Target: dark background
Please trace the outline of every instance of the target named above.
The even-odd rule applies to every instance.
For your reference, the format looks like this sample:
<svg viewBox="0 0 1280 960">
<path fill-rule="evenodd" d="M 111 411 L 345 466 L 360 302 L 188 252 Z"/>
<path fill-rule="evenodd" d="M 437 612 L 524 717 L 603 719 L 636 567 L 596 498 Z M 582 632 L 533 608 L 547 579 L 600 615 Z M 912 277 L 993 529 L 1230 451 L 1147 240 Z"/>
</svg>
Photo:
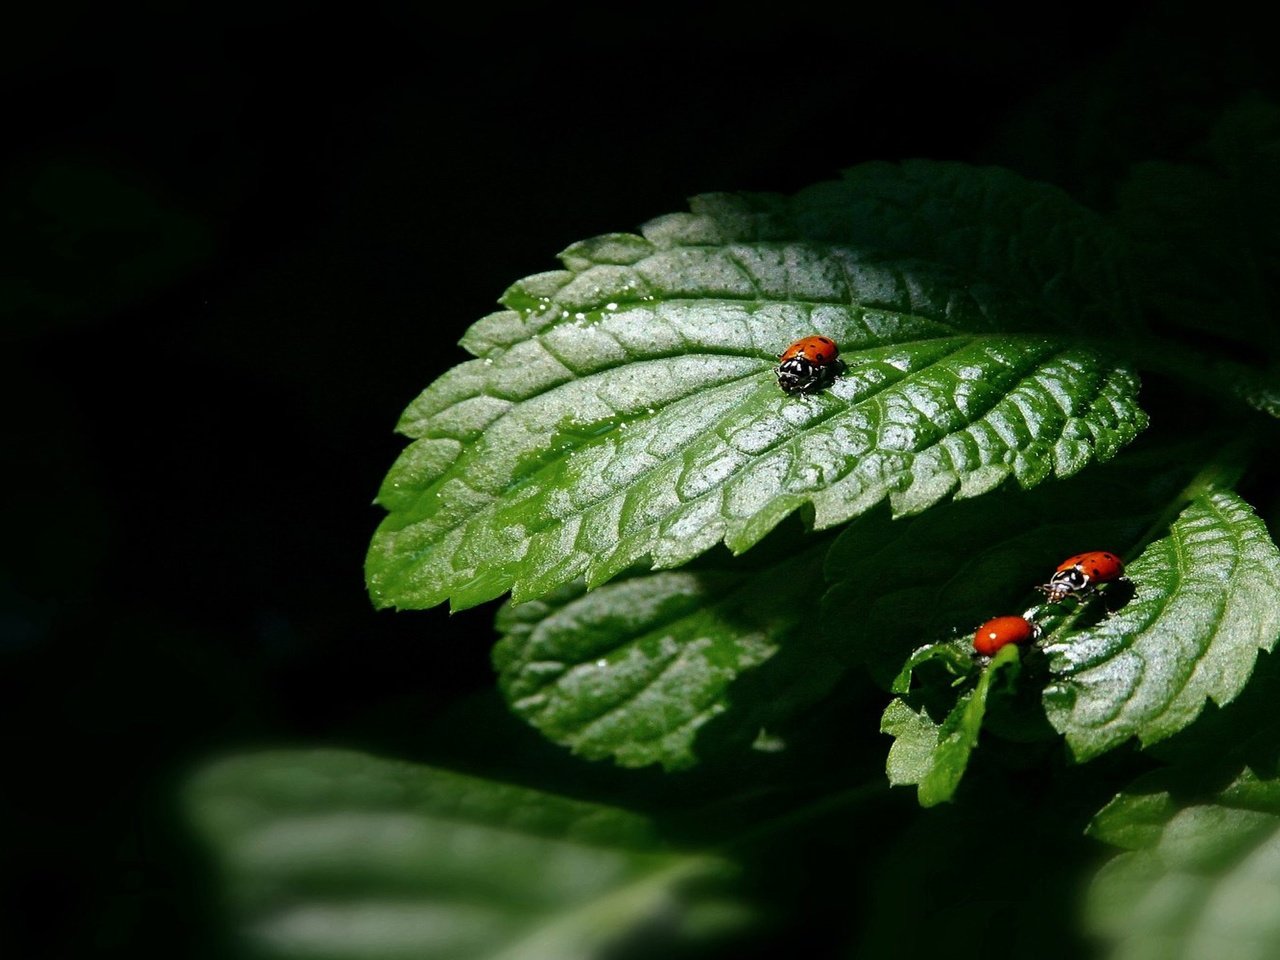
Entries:
<svg viewBox="0 0 1280 960">
<path fill-rule="evenodd" d="M 332 16 L 274 5 L 178 16 L 161 4 L 118 10 L 49 7 L 0 39 L 5 135 L 0 171 L 0 378 L 4 414 L 0 658 L 4 753 L 0 945 L 19 944 L 12 956 L 214 955 L 203 859 L 187 844 L 171 799 L 175 783 L 202 758 L 259 743 L 337 743 L 535 782 L 553 770 L 587 793 L 609 775 L 565 759 L 501 711 L 488 662 L 492 610 L 375 615 L 362 588 L 363 551 L 380 514 L 369 502 L 402 443 L 390 432 L 400 410 L 433 378 L 464 357 L 454 342 L 515 278 L 554 267 L 554 254 L 578 238 L 634 227 L 706 190 L 793 190 L 857 161 L 919 156 L 1004 164 L 1057 183 L 1103 209 L 1130 160 L 1185 154 L 1223 104 L 1272 82 L 1247 20 L 1160 5 L 1120 5 L 1100 19 L 1076 10 L 1041 24 L 1009 11 L 906 5 L 829 20 L 784 4 L 756 23 L 739 4 L 701 6 L 695 20 L 622 4 L 501 16 L 477 4 L 442 21 L 409 8 L 371 3 Z"/>
</svg>

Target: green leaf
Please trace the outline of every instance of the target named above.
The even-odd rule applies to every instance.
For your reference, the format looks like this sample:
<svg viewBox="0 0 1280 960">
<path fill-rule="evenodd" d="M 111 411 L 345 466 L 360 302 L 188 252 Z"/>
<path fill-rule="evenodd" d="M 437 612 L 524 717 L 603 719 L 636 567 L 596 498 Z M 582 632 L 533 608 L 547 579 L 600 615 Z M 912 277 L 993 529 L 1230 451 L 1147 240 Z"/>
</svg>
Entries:
<svg viewBox="0 0 1280 960">
<path fill-rule="evenodd" d="M 729 744 L 748 747 L 760 733 L 824 695 L 840 676 L 840 667 L 823 651 L 812 611 L 830 538 L 806 538 L 798 548 L 793 539 L 784 542 L 767 561 L 751 567 L 742 561 L 723 560 L 681 572 L 638 574 L 586 593 L 581 585 L 557 591 L 543 600 L 503 607 L 496 624 L 504 636 L 493 652 L 502 691 L 514 711 L 555 741 L 589 758 L 612 757 L 624 767 L 660 763 L 669 770 L 691 766 L 698 761 L 697 741 L 709 721 L 722 716 L 718 753 Z"/>
<path fill-rule="evenodd" d="M 1200 496 L 1172 523 L 1169 536 L 1151 544 L 1127 569 L 1136 594 L 1117 614 L 1088 629 L 1053 637 L 1045 646 L 1056 681 L 1046 688 L 1043 701 L 1050 721 L 1063 735 L 1078 762 L 1090 759 L 1135 736 L 1146 746 L 1182 730 L 1201 713 L 1207 698 L 1221 705 L 1234 699 L 1248 681 L 1259 650 L 1272 650 L 1280 630 L 1280 555 L 1262 523 L 1236 494 L 1223 491 Z"/>
<path fill-rule="evenodd" d="M 915 709 L 899 698 L 894 698 L 886 708 L 881 719 L 880 732 L 894 737 L 886 763 L 886 771 L 890 784 L 894 786 L 919 784 L 925 779 L 933 765 L 933 758 L 938 746 L 940 727 L 928 715 L 924 709 Z"/>
<path fill-rule="evenodd" d="M 470 958 L 573 960 L 602 957 L 639 932 L 675 931 L 696 906 L 687 886 L 727 877 L 733 871 L 725 861 L 710 856 L 662 850 L 647 820 L 625 811 L 422 766 L 383 760 L 351 752 L 320 750 L 264 753 L 235 757 L 204 769 L 188 787 L 188 807 L 201 835 L 216 857 L 235 929 L 256 955 L 313 960 L 466 960 Z"/>
<path fill-rule="evenodd" d="M 874 511 L 854 522 L 837 538 L 827 557 L 825 575 L 830 587 L 823 599 L 821 620 L 833 652 L 849 665 L 866 666 L 876 681 L 889 690 L 910 651 L 926 642 L 956 637 L 971 644 L 972 632 L 990 616 L 1019 613 L 1040 599 L 1031 587 L 1046 581 L 1063 557 L 1094 548 L 1123 553 L 1176 498 L 1206 451 L 1190 445 L 1167 446 L 1133 451 L 1121 461 L 1099 467 L 1075 479 L 1030 491 L 1004 491 L 973 501 L 950 504 L 917 517 L 891 519 L 886 511 Z"/>
<path fill-rule="evenodd" d="M 909 692 L 916 669 L 926 663 L 937 662 L 944 668 L 947 673 L 956 678 L 955 683 L 961 682 L 970 677 L 977 667 L 971 640 L 967 637 L 951 642 L 928 644 L 920 648 L 910 656 L 890 685 L 891 692 L 902 694 Z"/>
<path fill-rule="evenodd" d="M 839 524 L 887 498 L 897 514 L 920 512 L 948 496 L 975 497 L 1011 478 L 1027 487 L 1110 457 L 1145 426 L 1131 371 L 1064 337 L 1063 331 L 1132 326 L 1132 306 L 1114 271 L 1110 236 L 1100 222 L 1057 191 L 1001 171 L 950 164 L 857 167 L 838 183 L 818 185 L 793 197 L 716 195 L 695 199 L 692 212 L 651 221 L 639 235 L 610 235 L 576 245 L 561 256 L 567 269 L 525 279 L 506 292 L 507 309 L 472 326 L 462 344 L 479 358 L 447 372 L 407 408 L 398 428 L 413 440 L 387 476 L 377 500 L 390 511 L 371 542 L 366 575 L 376 605 L 422 609 L 449 599 L 455 610 L 510 592 L 521 603 L 582 577 L 593 588 L 643 559 L 656 568 L 677 567 L 720 542 L 744 552 L 791 512 L 809 504 L 818 528 Z M 816 395 L 784 395 L 772 375 L 777 355 L 790 341 L 815 330 L 839 341 L 848 372 Z"/>
<path fill-rule="evenodd" d="M 1280 954 L 1280 778 L 1244 767 L 1228 785 L 1206 797 L 1183 801 L 1169 791 L 1138 785 L 1116 797 L 1094 820 L 1088 831 L 1099 839 L 1128 850 L 1108 863 L 1097 875 L 1090 890 L 1088 918 L 1095 931 L 1114 941 L 1114 960 L 1192 960 L 1224 958 L 1235 960 L 1268 960 Z"/>
<path fill-rule="evenodd" d="M 962 694 L 941 724 L 935 724 L 924 709 L 917 710 L 902 698 L 892 700 L 881 719 L 881 732 L 896 737 L 885 768 L 892 785 L 918 784 L 918 800 L 926 808 L 951 800 L 962 779 L 972 753 L 977 747 L 990 693 L 996 676 L 1003 672 L 1011 683 L 1016 678 L 1020 663 L 1020 651 L 1015 645 L 1009 645 L 1001 649 L 983 670 L 974 687 Z"/>
</svg>

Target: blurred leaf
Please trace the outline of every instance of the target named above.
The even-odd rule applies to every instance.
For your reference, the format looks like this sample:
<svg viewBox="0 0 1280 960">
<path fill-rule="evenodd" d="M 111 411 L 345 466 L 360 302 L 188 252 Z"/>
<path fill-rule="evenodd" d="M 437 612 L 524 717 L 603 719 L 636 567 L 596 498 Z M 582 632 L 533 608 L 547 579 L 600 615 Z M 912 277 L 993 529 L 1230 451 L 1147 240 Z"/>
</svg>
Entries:
<svg viewBox="0 0 1280 960">
<path fill-rule="evenodd" d="M 1117 796 L 1092 822 L 1089 832 L 1102 841 L 1127 849 L 1101 869 L 1090 890 L 1088 918 L 1095 931 L 1115 942 L 1111 956 L 1117 960 L 1158 957 L 1162 960 L 1268 960 L 1280 954 L 1280 780 L 1274 776 L 1275 743 L 1273 739 L 1271 770 L 1261 773 L 1244 766 L 1229 784 L 1208 796 L 1188 801 L 1152 785 L 1149 777 Z"/>
<path fill-rule="evenodd" d="M 510 960 L 581 960 L 605 956 L 631 938 L 651 937 L 655 949 L 677 937 L 698 906 L 689 888 L 730 876 L 730 864 L 712 856 L 663 850 L 646 819 L 621 810 L 408 763 L 381 760 L 351 752 L 318 750 L 262 753 L 231 758 L 203 769 L 188 786 L 189 813 L 218 862 L 234 926 L 255 955 L 330 960 L 506 958 Z"/>
<path fill-rule="evenodd" d="M 1003 672 L 1010 682 L 1016 678 L 1021 660 L 1018 646 L 1010 645 L 1001 649 L 982 671 L 974 687 L 960 695 L 941 724 L 934 724 L 922 708 L 918 711 L 909 705 L 908 699 L 898 698 L 892 701 L 882 717 L 881 732 L 895 736 L 886 767 L 891 785 L 918 784 L 918 798 L 922 807 L 930 807 L 951 800 L 965 772 L 972 752 L 977 747 L 991 689 L 997 675 Z"/>
<path fill-rule="evenodd" d="M 1233 383 L 1235 395 L 1252 408 L 1275 418 L 1280 418 L 1280 368 L 1263 375 L 1237 369 L 1222 369 L 1220 372 L 1227 383 Z"/>
<path fill-rule="evenodd" d="M 950 496 L 976 497 L 1012 477 L 1026 488 L 1110 457 L 1145 426 L 1132 373 L 1082 346 L 1034 334 L 1133 329 L 1133 307 L 1114 265 L 1115 242 L 1100 221 L 1059 192 L 996 169 L 918 162 L 868 165 L 791 197 L 714 195 L 695 199 L 692 212 L 655 219 L 638 235 L 610 235 L 578 244 L 561 256 L 568 269 L 525 279 L 503 296 L 508 310 L 474 324 L 462 344 L 479 358 L 456 367 L 431 386 L 405 411 L 399 430 L 414 439 L 387 476 L 378 499 L 390 512 L 373 539 L 367 563 L 369 589 L 377 606 L 428 607 L 448 599 L 458 609 L 510 592 L 521 603 L 582 577 L 595 587 L 642 559 L 659 568 L 679 566 L 723 540 L 734 552 L 745 551 L 794 510 L 811 503 L 817 527 L 837 525 L 888 498 L 896 514 L 919 512 Z M 817 330 L 839 341 L 848 370 L 830 389 L 808 396 L 782 394 L 773 377 L 774 358 L 792 339 Z"/>
<path fill-rule="evenodd" d="M 1280 630 L 1280 553 L 1249 505 L 1233 493 L 1222 491 L 1199 496 L 1172 524 L 1169 536 L 1151 544 L 1126 570 L 1135 585 L 1135 595 L 1118 613 L 1091 628 L 1054 637 L 1045 646 L 1056 681 L 1045 689 L 1044 700 L 1049 720 L 1064 735 L 1077 762 L 1091 759 L 1136 735 L 1145 746 L 1180 731 L 1200 714 L 1208 697 L 1221 706 L 1236 697 L 1249 679 L 1259 650 L 1272 650 Z"/>
<path fill-rule="evenodd" d="M 552 739 L 591 759 L 611 756 L 624 767 L 658 763 L 669 769 L 691 766 L 700 756 L 694 744 L 707 723 L 718 716 L 731 735 L 739 748 L 748 747 L 759 734 L 825 694 L 840 676 L 840 667 L 823 651 L 815 616 L 815 601 L 821 589 L 822 562 L 831 538 L 809 536 L 797 547 L 792 538 L 753 565 L 728 559 L 680 572 L 639 573 L 586 593 L 581 585 L 556 591 L 544 600 L 502 607 L 496 624 L 504 636 L 493 651 L 503 693 L 513 710 Z M 752 686 L 738 680 L 743 673 L 751 674 Z"/>
</svg>

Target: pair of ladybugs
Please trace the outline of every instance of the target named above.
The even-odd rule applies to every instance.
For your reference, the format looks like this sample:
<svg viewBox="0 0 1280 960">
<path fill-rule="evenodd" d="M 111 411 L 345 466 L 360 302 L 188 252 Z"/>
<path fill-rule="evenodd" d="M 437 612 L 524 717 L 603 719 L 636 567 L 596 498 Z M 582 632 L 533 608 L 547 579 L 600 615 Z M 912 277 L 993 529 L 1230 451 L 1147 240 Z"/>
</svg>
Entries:
<svg viewBox="0 0 1280 960">
<path fill-rule="evenodd" d="M 1126 580 L 1122 561 L 1115 554 L 1104 551 L 1094 551 L 1072 556 L 1061 563 L 1048 582 L 1035 588 L 1045 594 L 1048 602 L 1059 602 L 1068 596 L 1085 597 L 1105 584 Z M 1008 644 L 1023 644 L 1035 639 L 1040 633 L 1040 626 L 1024 615 L 996 617 L 982 624 L 974 634 L 974 647 L 977 653 L 989 656 Z"/>
</svg>

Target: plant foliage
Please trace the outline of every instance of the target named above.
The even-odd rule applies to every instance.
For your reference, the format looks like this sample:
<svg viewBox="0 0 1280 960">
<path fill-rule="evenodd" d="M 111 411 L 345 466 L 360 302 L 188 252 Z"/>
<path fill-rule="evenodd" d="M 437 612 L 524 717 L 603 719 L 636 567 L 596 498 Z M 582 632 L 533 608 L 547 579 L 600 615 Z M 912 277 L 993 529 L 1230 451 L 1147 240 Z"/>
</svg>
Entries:
<svg viewBox="0 0 1280 960">
<path fill-rule="evenodd" d="M 378 606 L 428 607 L 449 599 L 456 610 L 511 591 L 516 601 L 532 600 L 581 576 L 594 587 L 644 558 L 657 567 L 678 567 L 720 542 L 741 553 L 799 507 L 809 505 L 819 528 L 841 523 L 888 498 L 897 514 L 919 512 L 953 495 L 975 497 L 1011 478 L 1027 487 L 1111 457 L 1145 426 L 1132 370 L 1061 333 L 1134 326 L 1132 304 L 1108 257 L 1114 238 L 1103 224 L 1057 191 L 998 170 L 917 162 L 856 168 L 839 182 L 820 185 L 793 197 L 716 195 L 695 199 L 692 212 L 651 221 L 639 235 L 610 235 L 576 245 L 561 255 L 567 269 L 525 279 L 503 295 L 509 309 L 477 323 L 462 342 L 478 358 L 452 369 L 409 406 L 398 428 L 413 440 L 389 473 L 377 499 L 390 511 L 372 541 L 366 570 Z M 814 395 L 784 395 L 771 374 L 777 356 L 793 339 L 816 331 L 837 339 L 846 370 L 830 389 Z"/>
<path fill-rule="evenodd" d="M 1258 452 L 1274 446 L 1277 382 L 1280 207 L 1274 187 L 1280 112 L 1255 100 L 1226 113 L 1196 155 L 1134 165 L 1105 217 L 1054 188 L 999 169 L 927 161 L 864 165 L 793 195 L 710 194 L 632 234 L 610 234 L 569 247 L 558 270 L 520 280 L 461 341 L 470 355 L 411 402 L 398 427 L 410 440 L 377 495 L 386 513 L 367 553 L 367 585 L 377 607 L 461 609 L 511 594 L 497 616 L 497 681 L 509 709 L 555 744 L 671 784 L 665 820 L 442 771 L 341 754 L 274 754 L 226 761 L 195 780 L 192 808 L 223 864 L 240 928 L 263 949 L 296 956 L 610 957 L 662 913 L 669 940 L 682 943 L 703 891 L 725 881 L 764 835 L 791 843 L 848 803 L 915 785 L 918 803 L 971 826 L 1022 811 L 991 834 L 1027 831 L 1029 851 L 1067 847 L 1082 864 L 1080 830 L 1125 849 L 1095 882 L 1094 925 L 1124 957 L 1265 957 L 1280 951 L 1275 724 L 1258 723 L 1259 659 L 1280 637 L 1280 556 L 1265 521 L 1280 518 L 1272 468 Z M 844 366 L 833 383 L 812 393 L 784 394 L 773 375 L 779 352 L 811 332 L 836 339 Z M 1102 548 L 1125 558 L 1129 579 L 1050 603 L 1037 591 L 1066 556 Z M 984 658 L 973 652 L 973 630 L 988 617 L 1015 613 L 1036 621 L 1038 639 Z M 920 857 L 910 831 L 886 845 L 881 906 L 912 888 L 902 856 Z M 852 792 L 841 777 L 872 757 L 888 774 Z M 1009 802 L 1033 776 L 1055 813 Z M 896 941 L 914 917 L 884 921 L 868 942 Z M 1055 865 L 1030 854 L 1007 861 L 1050 874 Z M 694 788 L 714 795 L 708 808 L 683 809 Z M 689 834 L 734 838 L 712 854 Z"/>
<path fill-rule="evenodd" d="M 731 876 L 732 866 L 717 857 L 665 849 L 647 819 L 622 810 L 436 769 L 341 751 L 294 751 L 244 755 L 208 767 L 187 787 L 190 815 L 219 858 L 239 939 L 259 956 L 337 960 L 411 956 L 419 960 L 510 957 L 567 960 L 599 956 L 659 920 L 686 919 L 697 910 L 696 898 L 684 895 L 688 884 Z"/>
</svg>

